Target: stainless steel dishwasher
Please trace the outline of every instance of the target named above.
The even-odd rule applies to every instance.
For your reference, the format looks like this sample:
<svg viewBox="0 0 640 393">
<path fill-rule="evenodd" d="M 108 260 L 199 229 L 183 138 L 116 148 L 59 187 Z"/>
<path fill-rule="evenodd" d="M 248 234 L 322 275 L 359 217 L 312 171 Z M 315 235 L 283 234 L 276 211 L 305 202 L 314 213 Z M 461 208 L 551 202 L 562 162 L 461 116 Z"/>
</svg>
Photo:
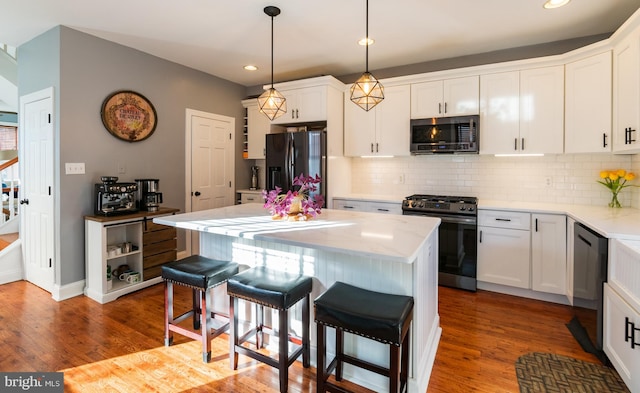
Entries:
<svg viewBox="0 0 640 393">
<path fill-rule="evenodd" d="M 608 239 L 580 223 L 576 222 L 574 226 L 574 239 L 573 310 L 574 318 L 567 326 L 584 350 L 597 356 L 605 365 L 608 361 L 602 349 L 603 341 L 603 286 L 607 279 Z"/>
</svg>

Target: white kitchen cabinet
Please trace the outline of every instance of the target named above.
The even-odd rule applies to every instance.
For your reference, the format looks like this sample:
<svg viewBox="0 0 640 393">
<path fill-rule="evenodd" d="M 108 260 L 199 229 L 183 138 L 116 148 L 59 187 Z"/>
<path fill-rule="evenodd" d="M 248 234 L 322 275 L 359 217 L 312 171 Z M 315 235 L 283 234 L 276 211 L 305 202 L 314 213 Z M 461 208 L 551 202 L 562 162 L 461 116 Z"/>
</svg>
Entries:
<svg viewBox="0 0 640 393">
<path fill-rule="evenodd" d="M 401 202 L 368 201 L 364 200 L 333 198 L 333 209 L 354 211 L 371 212 L 385 214 L 393 214 L 402 215 L 402 207 Z"/>
<path fill-rule="evenodd" d="M 262 197 L 262 191 L 260 190 L 245 190 L 241 191 L 238 191 L 240 195 L 240 202 L 241 204 L 252 203 L 263 203 L 264 205 L 264 200 Z"/>
<path fill-rule="evenodd" d="M 530 213 L 488 210 L 478 210 L 478 242 L 477 279 L 480 281 L 528 289 L 530 285 L 530 252 L 531 248 L 530 231 Z"/>
<path fill-rule="evenodd" d="M 596 153 L 612 151 L 612 77 L 612 59 L 611 50 L 566 64 L 565 73 L 565 153 Z"/>
<path fill-rule="evenodd" d="M 605 282 L 603 298 L 603 347 L 604 351 L 616 370 L 631 392 L 640 392 L 640 311 L 634 308 L 616 291 L 609 284 Z"/>
<path fill-rule="evenodd" d="M 480 75 L 480 112 L 481 116 L 480 135 L 480 154 L 560 154 L 564 150 L 564 66 L 554 66 L 491 74 Z"/>
<path fill-rule="evenodd" d="M 324 121 L 327 117 L 327 90 L 326 86 L 313 86 L 289 90 L 279 90 L 282 95 L 286 98 L 287 112 L 272 122 L 274 124 L 301 123 L 305 122 Z"/>
<path fill-rule="evenodd" d="M 640 27 L 636 29 L 613 48 L 613 98 L 614 118 L 613 153 L 640 153 L 640 136 L 638 135 L 640 127 L 640 71 Z"/>
<path fill-rule="evenodd" d="M 349 95 L 345 94 L 345 106 L 344 110 L 345 118 L 345 156 L 410 156 L 410 85 L 404 85 L 386 87 L 384 91 L 385 96 L 384 100 L 368 112 L 351 102 Z"/>
<path fill-rule="evenodd" d="M 565 294 L 566 286 L 567 262 L 567 227 L 565 215 L 543 214 L 532 214 L 531 243 L 531 289 L 542 292 L 558 294 Z"/>
<path fill-rule="evenodd" d="M 91 216 L 85 216 L 85 266 L 86 276 L 84 292 L 86 296 L 102 304 L 112 301 L 123 295 L 161 282 L 160 270 L 163 263 L 175 260 L 177 243 L 176 236 L 176 229 L 155 224 L 150 221 L 152 217 L 176 213 L 179 209 L 163 208 L 157 212 L 143 212 L 111 217 Z M 120 265 L 128 265 L 131 271 L 140 273 L 140 281 L 131 283 L 121 280 L 114 276 L 109 284 L 107 277 L 107 265 L 113 273 Z M 131 243 L 131 250 L 125 253 L 121 247 L 125 243 Z"/>
<path fill-rule="evenodd" d="M 411 87 L 411 119 L 442 117 L 472 115 L 477 115 L 479 112 L 479 76 L 472 76 L 470 77 L 458 78 L 436 81 L 412 84 Z"/>
<path fill-rule="evenodd" d="M 256 99 L 249 99 L 241 101 L 247 112 L 247 156 L 243 158 L 252 159 L 265 159 L 266 150 L 265 149 L 266 134 L 270 133 L 270 121 L 264 114 L 260 113 Z"/>
</svg>

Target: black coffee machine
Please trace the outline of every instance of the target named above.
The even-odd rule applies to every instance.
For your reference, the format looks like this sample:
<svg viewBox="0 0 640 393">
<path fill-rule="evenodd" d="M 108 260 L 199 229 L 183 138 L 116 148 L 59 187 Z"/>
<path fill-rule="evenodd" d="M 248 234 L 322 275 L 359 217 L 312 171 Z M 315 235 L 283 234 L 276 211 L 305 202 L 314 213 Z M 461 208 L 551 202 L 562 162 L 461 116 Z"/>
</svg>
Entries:
<svg viewBox="0 0 640 393">
<path fill-rule="evenodd" d="M 96 194 L 95 214 L 107 216 L 128 214 L 137 212 L 136 199 L 136 194 L 138 187 L 136 183 L 117 183 L 119 177 L 109 176 L 101 176 L 102 183 L 95 185 Z"/>
<path fill-rule="evenodd" d="M 148 211 L 153 212 L 158 211 L 162 202 L 162 193 L 159 192 L 159 179 L 135 179 L 137 186 L 138 186 L 137 201 L 138 208 L 143 211 Z"/>
</svg>

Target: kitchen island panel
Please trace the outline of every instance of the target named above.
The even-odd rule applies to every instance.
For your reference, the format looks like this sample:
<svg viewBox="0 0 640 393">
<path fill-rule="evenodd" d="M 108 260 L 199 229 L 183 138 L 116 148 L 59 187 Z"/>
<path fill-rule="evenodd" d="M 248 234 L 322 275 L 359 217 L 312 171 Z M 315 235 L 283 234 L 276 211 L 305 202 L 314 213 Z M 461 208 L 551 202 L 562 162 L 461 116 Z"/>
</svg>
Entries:
<svg viewBox="0 0 640 393">
<path fill-rule="evenodd" d="M 311 296 L 314 300 L 337 280 L 368 289 L 387 293 L 414 296 L 414 318 L 412 324 L 409 379 L 408 392 L 426 392 L 441 332 L 438 313 L 437 264 L 439 219 L 420 217 L 382 215 L 373 213 L 344 212 L 327 209 L 316 219 L 309 222 L 275 222 L 254 204 L 236 206 L 184 214 L 168 218 L 160 218 L 155 222 L 200 231 L 200 254 L 208 257 L 233 261 L 246 267 L 263 266 L 307 275 L 314 278 Z M 388 346 L 357 336 L 347 335 L 344 342 L 347 352 L 374 363 L 388 366 Z M 345 364 L 344 369 L 345 378 L 376 391 L 388 391 L 388 378 Z M 292 331 L 299 333 L 301 314 L 299 306 L 294 305 Z M 316 349 L 316 329 L 312 321 L 311 336 L 312 363 L 315 367 Z M 225 311 L 229 300 L 224 296 L 216 296 L 215 308 Z M 333 356 L 334 332 L 330 329 L 328 339 L 328 353 Z"/>
</svg>

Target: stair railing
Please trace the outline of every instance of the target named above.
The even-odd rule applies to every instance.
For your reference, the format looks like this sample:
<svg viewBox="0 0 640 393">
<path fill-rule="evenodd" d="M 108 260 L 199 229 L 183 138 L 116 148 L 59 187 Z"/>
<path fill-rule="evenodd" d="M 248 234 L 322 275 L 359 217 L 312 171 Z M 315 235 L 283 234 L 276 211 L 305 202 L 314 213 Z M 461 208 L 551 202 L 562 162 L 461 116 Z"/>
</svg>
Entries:
<svg viewBox="0 0 640 393">
<path fill-rule="evenodd" d="M 19 191 L 20 185 L 19 179 L 15 179 L 14 175 L 17 171 L 18 157 L 12 159 L 0 164 L 0 179 L 2 179 L 2 214 L 0 214 L 0 223 L 4 223 L 17 215 L 19 208 Z"/>
</svg>

